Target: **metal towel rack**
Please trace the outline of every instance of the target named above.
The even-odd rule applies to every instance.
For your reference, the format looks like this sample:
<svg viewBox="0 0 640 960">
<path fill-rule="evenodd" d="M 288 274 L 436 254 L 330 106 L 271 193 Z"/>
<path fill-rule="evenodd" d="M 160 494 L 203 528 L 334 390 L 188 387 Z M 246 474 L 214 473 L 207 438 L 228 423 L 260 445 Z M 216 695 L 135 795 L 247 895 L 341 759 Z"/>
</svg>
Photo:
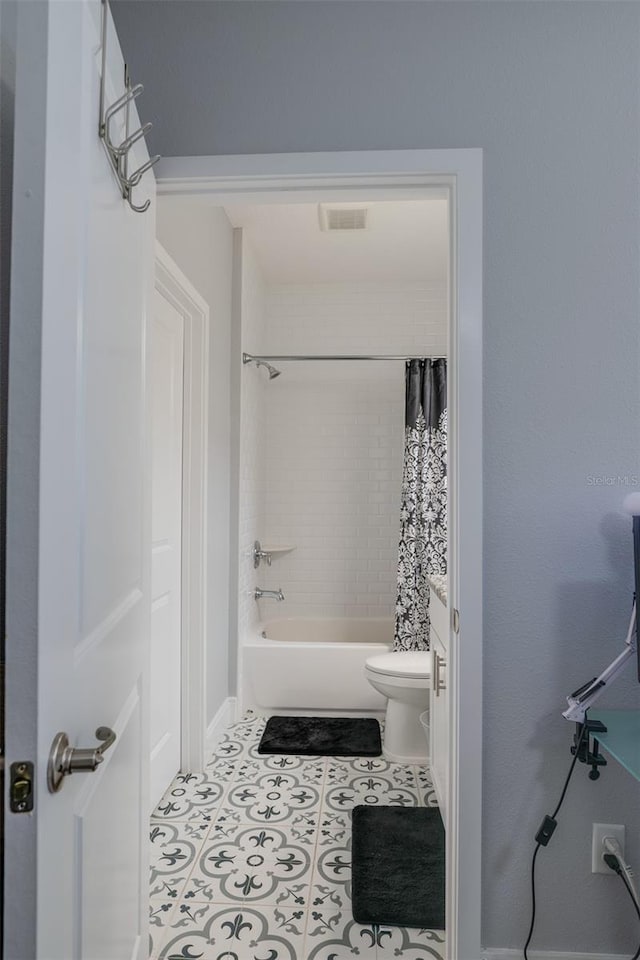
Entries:
<svg viewBox="0 0 640 960">
<path fill-rule="evenodd" d="M 143 84 L 132 86 L 128 75 L 128 71 L 125 66 L 125 93 L 105 109 L 108 22 L 109 6 L 108 0 L 102 0 L 102 65 L 100 85 L 99 135 L 103 142 L 111 165 L 119 183 L 123 198 L 127 200 L 132 210 L 138 213 L 144 213 L 150 206 L 149 198 L 142 205 L 136 205 L 133 201 L 133 191 L 140 183 L 144 174 L 160 160 L 160 155 L 155 155 L 129 174 L 129 152 L 135 143 L 144 138 L 152 127 L 152 123 L 148 122 L 132 133 L 129 132 L 130 106 L 143 91 Z M 124 110 L 124 138 L 119 144 L 114 144 L 111 137 L 111 124 L 114 118 Z"/>
</svg>

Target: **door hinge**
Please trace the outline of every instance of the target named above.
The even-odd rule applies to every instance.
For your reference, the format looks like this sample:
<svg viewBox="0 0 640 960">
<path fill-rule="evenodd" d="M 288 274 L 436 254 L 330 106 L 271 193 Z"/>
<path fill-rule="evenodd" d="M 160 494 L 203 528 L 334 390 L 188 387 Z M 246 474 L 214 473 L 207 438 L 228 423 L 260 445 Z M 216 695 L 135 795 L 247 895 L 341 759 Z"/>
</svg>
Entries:
<svg viewBox="0 0 640 960">
<path fill-rule="evenodd" d="M 32 811 L 34 806 L 34 764 L 28 761 L 18 761 L 11 764 L 10 769 L 10 781 L 9 788 L 10 810 L 14 813 L 27 813 Z"/>
<path fill-rule="evenodd" d="M 455 634 L 459 634 L 460 625 L 459 620 L 460 620 L 458 608 L 452 608 L 452 628 Z"/>
</svg>

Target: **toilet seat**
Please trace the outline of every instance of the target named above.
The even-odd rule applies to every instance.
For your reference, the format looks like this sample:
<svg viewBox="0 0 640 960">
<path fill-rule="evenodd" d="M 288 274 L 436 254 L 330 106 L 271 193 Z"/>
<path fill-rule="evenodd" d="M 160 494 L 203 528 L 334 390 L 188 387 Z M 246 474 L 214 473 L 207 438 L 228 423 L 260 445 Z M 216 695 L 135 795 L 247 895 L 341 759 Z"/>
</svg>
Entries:
<svg viewBox="0 0 640 960">
<path fill-rule="evenodd" d="M 401 651 L 377 655 L 366 660 L 366 669 L 374 673 L 400 678 L 429 680 L 431 673 L 431 659 L 429 651 Z"/>
</svg>

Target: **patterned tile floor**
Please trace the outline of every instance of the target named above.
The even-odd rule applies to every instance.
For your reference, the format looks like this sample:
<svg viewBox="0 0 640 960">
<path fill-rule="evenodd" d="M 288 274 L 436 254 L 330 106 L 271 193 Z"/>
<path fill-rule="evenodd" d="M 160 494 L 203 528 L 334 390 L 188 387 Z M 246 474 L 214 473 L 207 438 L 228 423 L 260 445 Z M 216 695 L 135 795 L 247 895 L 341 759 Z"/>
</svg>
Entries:
<svg viewBox="0 0 640 960">
<path fill-rule="evenodd" d="M 443 960 L 445 935 L 440 931 L 356 924 L 351 916 L 350 809 L 358 804 L 436 805 L 436 800 L 427 768 L 389 763 L 381 758 L 314 758 L 258 755 L 257 748 L 265 720 L 250 713 L 230 728 L 201 775 L 178 775 L 154 812 L 151 823 L 150 956 L 154 960 L 376 960 Z"/>
</svg>

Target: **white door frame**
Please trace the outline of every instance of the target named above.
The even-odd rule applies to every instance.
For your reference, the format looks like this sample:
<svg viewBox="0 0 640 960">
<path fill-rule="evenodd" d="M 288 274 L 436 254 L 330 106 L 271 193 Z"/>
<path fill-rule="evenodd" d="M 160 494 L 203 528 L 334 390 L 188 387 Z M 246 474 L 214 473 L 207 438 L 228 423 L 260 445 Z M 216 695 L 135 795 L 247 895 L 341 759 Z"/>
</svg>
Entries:
<svg viewBox="0 0 640 960">
<path fill-rule="evenodd" d="M 155 268 L 155 288 L 179 311 L 184 323 L 184 387 L 182 497 L 181 624 L 181 771 L 197 773 L 204 767 L 206 730 L 206 649 L 207 627 L 207 504 L 209 307 L 162 246 L 156 241 Z"/>
<path fill-rule="evenodd" d="M 241 203 L 374 199 L 420 199 L 426 190 L 442 190 L 450 202 L 451 252 L 449 356 L 449 476 L 450 480 L 449 525 L 450 534 L 449 605 L 460 612 L 460 633 L 450 632 L 448 678 L 450 693 L 450 785 L 447 816 L 447 952 L 450 960 L 476 960 L 481 954 L 482 723 L 482 150 L 461 149 L 168 158 L 158 166 L 158 194 L 202 196 L 209 203 Z"/>
</svg>

